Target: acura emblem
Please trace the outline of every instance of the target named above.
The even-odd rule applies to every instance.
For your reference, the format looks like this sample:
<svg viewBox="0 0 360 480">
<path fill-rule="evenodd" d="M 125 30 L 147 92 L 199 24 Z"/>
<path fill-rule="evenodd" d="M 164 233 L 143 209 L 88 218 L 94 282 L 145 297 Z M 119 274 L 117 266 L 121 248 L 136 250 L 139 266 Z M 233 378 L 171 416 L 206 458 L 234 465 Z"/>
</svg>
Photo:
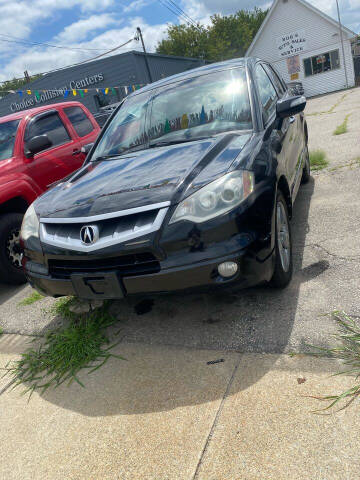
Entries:
<svg viewBox="0 0 360 480">
<path fill-rule="evenodd" d="M 87 226 L 83 226 L 80 231 L 80 238 L 82 243 L 86 245 L 90 245 L 95 243 L 99 238 L 99 228 L 95 225 L 89 225 Z"/>
</svg>

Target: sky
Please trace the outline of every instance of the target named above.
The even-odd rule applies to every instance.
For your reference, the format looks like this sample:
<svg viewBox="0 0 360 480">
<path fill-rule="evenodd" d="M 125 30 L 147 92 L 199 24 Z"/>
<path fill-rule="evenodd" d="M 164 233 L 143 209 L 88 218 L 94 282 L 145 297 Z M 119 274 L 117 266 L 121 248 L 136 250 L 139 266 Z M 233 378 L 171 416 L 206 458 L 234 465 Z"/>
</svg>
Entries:
<svg viewBox="0 0 360 480">
<path fill-rule="evenodd" d="M 105 52 L 133 38 L 138 25 L 142 29 L 146 46 L 149 51 L 154 51 L 158 42 L 166 36 L 167 24 L 185 23 L 163 5 L 164 0 L 88 0 L 16 0 L 12 2 L 0 0 L 0 81 L 22 76 L 25 69 L 31 74 L 43 72 L 85 60 Z M 233 13 L 242 8 L 250 9 L 256 6 L 267 9 L 271 4 L 270 0 L 171 0 L 179 6 L 193 19 L 205 23 L 209 22 L 210 15 L 216 13 L 225 15 Z M 359 34 L 360 31 L 360 0 L 339 0 L 341 14 L 343 24 Z M 336 0 L 309 0 L 312 4 L 336 19 Z M 140 48 L 139 42 L 134 41 L 113 53 L 120 53 Z M 28 42 L 39 42 L 68 48 L 53 48 L 42 45 L 29 45 Z"/>
</svg>

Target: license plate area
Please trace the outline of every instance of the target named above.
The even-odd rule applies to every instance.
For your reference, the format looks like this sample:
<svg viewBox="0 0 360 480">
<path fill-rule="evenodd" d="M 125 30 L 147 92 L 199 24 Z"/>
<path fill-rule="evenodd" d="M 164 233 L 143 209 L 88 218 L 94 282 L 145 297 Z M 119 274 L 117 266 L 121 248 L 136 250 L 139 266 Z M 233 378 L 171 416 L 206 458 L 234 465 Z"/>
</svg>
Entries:
<svg viewBox="0 0 360 480">
<path fill-rule="evenodd" d="M 90 299 L 109 299 L 122 298 L 125 296 L 121 282 L 116 272 L 104 272 L 106 273 L 86 274 L 72 274 L 71 279 L 74 290 L 76 294 L 79 298 Z"/>
</svg>

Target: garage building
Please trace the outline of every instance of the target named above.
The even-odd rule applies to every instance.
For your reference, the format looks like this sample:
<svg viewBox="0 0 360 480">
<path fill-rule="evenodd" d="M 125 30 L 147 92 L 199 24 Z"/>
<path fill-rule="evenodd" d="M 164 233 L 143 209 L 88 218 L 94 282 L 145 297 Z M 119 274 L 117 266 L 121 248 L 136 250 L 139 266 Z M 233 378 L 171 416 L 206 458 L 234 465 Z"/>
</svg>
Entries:
<svg viewBox="0 0 360 480">
<path fill-rule="evenodd" d="M 272 64 L 288 83 L 293 82 L 302 82 L 306 96 L 310 97 L 354 86 L 355 82 L 354 66 L 351 48 L 351 39 L 355 36 L 354 32 L 343 26 L 339 27 L 339 23 L 304 0 L 275 0 L 264 21 L 245 55 L 258 57 Z M 343 40 L 343 48 L 341 40 L 341 33 Z"/>
<path fill-rule="evenodd" d="M 61 69 L 44 75 L 36 80 L 21 87 L 21 93 L 11 93 L 0 99 L 0 117 L 29 108 L 55 103 L 67 100 L 76 100 L 81 102 L 94 114 L 99 111 L 101 107 L 120 101 L 126 94 L 126 89 L 112 87 L 128 86 L 127 91 L 140 85 L 144 85 L 168 76 L 201 66 L 204 62 L 198 59 L 147 53 L 146 58 L 144 52 L 133 51 L 100 59 Z M 81 92 L 77 92 L 74 98 L 73 89 L 85 89 Z M 64 98 L 64 90 L 68 90 L 68 95 Z"/>
</svg>

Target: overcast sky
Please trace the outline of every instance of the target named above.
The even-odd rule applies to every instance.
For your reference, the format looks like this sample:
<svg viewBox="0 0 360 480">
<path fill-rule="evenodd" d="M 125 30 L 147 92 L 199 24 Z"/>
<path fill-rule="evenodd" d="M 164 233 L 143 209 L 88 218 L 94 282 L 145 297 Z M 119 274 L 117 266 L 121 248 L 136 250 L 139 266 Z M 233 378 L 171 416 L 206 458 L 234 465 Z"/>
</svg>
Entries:
<svg viewBox="0 0 360 480">
<path fill-rule="evenodd" d="M 71 64 L 100 54 L 134 37 L 135 27 L 140 26 L 143 30 L 145 41 L 149 51 L 154 51 L 157 42 L 165 35 L 167 23 L 179 23 L 179 18 L 163 6 L 159 0 L 84 0 L 17 0 L 10 2 L 6 0 L 0 0 L 0 80 L 21 76 L 26 69 L 32 74 Z M 224 14 L 234 13 L 241 8 L 268 7 L 272 3 L 266 0 L 173 0 L 194 19 L 206 22 L 211 14 L 217 13 Z M 356 32 L 360 32 L 360 0 L 339 0 L 343 24 Z M 336 18 L 336 0 L 310 0 L 312 4 Z M 12 43 L 8 40 L 22 42 L 43 42 L 80 49 L 72 51 L 41 46 L 31 46 L 20 43 Z M 115 53 L 140 48 L 135 41 Z"/>
</svg>

